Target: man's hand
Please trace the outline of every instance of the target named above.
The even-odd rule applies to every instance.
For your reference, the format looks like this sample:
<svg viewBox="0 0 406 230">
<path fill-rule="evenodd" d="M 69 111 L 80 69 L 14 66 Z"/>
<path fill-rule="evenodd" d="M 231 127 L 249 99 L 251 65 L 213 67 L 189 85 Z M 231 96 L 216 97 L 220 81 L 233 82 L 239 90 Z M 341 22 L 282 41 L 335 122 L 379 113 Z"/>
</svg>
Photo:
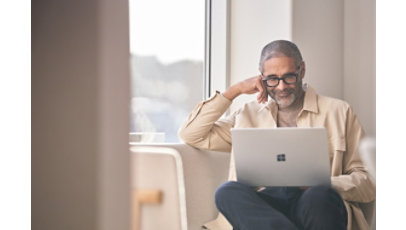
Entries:
<svg viewBox="0 0 406 230">
<path fill-rule="evenodd" d="M 253 77 L 252 77 L 237 83 L 228 88 L 222 95 L 230 100 L 232 100 L 242 94 L 253 94 L 258 92 L 257 99 L 258 103 L 263 103 L 267 102 L 268 98 L 268 95 L 266 90 L 264 86 L 263 85 L 262 80 L 260 75 L 257 76 Z"/>
</svg>

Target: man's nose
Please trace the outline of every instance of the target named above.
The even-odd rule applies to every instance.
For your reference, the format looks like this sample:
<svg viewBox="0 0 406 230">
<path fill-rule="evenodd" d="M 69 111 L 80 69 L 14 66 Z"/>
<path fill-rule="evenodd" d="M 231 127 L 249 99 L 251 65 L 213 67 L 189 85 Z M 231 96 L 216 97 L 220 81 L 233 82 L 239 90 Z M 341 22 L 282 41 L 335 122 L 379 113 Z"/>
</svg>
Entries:
<svg viewBox="0 0 406 230">
<path fill-rule="evenodd" d="M 285 89 L 286 87 L 287 89 L 287 86 L 285 82 L 284 82 L 281 78 L 277 87 L 277 89 L 281 91 Z"/>
</svg>

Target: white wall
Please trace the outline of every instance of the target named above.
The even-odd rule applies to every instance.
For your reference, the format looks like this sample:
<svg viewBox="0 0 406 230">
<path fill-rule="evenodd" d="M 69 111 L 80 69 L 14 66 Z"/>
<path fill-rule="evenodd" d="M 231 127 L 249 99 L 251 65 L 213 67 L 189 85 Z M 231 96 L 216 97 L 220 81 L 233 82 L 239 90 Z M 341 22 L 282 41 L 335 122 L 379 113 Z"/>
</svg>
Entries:
<svg viewBox="0 0 406 230">
<path fill-rule="evenodd" d="M 344 61 L 343 98 L 349 102 L 353 107 L 364 127 L 367 134 L 374 136 L 376 135 L 376 35 L 376 14 L 376 5 L 375 1 L 367 0 L 345 0 L 344 5 L 345 9 L 344 13 Z"/>
<path fill-rule="evenodd" d="M 291 1 L 267 0 L 257 0 L 255 1 L 230 1 L 230 49 L 229 60 L 230 64 L 229 79 L 230 84 L 234 83 L 253 76 L 261 74 L 258 69 L 259 63 L 260 52 L 263 47 L 272 40 L 281 39 L 291 39 Z M 241 96 L 237 98 L 231 107 L 231 110 L 238 108 L 241 103 L 253 100 L 256 96 L 252 95 L 250 96 Z"/>
<path fill-rule="evenodd" d="M 129 122 L 129 52 L 128 29 L 128 1 L 111 1 L 106 0 L 66 1 L 38 0 L 32 6 L 32 163 L 32 229 L 44 230 L 67 229 L 81 229 L 85 230 L 100 229 L 130 229 L 130 193 L 128 140 Z"/>
<path fill-rule="evenodd" d="M 305 81 L 314 87 L 318 93 L 338 98 L 342 98 L 343 94 L 343 11 L 343 2 L 335 0 L 293 0 L 292 17 L 292 41 L 296 43 L 301 51 L 306 64 L 306 70 Z"/>
</svg>

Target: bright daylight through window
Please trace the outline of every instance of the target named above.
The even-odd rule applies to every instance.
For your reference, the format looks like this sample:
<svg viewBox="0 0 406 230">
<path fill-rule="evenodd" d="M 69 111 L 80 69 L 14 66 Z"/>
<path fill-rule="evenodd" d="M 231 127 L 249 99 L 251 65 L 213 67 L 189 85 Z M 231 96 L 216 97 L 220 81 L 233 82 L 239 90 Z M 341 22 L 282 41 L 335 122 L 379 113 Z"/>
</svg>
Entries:
<svg viewBox="0 0 406 230">
<path fill-rule="evenodd" d="M 203 75 L 204 70 L 205 28 L 205 0 L 194 1 L 186 0 L 129 0 L 130 14 L 130 44 L 131 58 L 130 62 L 131 68 L 131 116 L 130 141 L 139 142 L 178 142 L 177 131 L 188 114 L 198 102 L 203 99 L 204 80 Z"/>
</svg>

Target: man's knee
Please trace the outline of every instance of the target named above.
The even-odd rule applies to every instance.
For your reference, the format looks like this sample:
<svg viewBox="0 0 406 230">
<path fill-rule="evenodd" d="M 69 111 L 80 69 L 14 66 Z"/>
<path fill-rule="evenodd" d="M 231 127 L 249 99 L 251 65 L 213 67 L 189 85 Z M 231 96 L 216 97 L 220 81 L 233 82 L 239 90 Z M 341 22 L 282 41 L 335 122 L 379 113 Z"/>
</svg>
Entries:
<svg viewBox="0 0 406 230">
<path fill-rule="evenodd" d="M 336 191 L 332 188 L 328 186 L 314 186 L 305 191 L 302 196 L 301 199 L 303 201 L 302 205 L 308 206 L 307 205 L 314 207 L 312 208 L 319 208 L 322 210 L 327 207 L 331 207 L 332 204 L 336 206 L 340 206 L 344 205 L 342 200 L 340 196 L 337 191 Z"/>
<path fill-rule="evenodd" d="M 230 197 L 230 193 L 232 193 L 237 189 L 239 188 L 239 184 L 237 182 L 231 181 L 229 181 L 224 183 L 218 187 L 215 193 L 215 200 L 216 204 L 220 201 L 222 201 Z"/>
<path fill-rule="evenodd" d="M 317 186 L 310 188 L 303 193 L 297 206 L 296 215 L 301 226 L 305 229 L 346 229 L 347 221 L 347 212 L 343 201 L 339 194 L 331 187 L 321 186 Z"/>
<path fill-rule="evenodd" d="M 238 198 L 237 196 L 244 190 L 249 189 L 248 186 L 242 184 L 234 181 L 229 181 L 224 183 L 218 187 L 215 193 L 215 202 L 216 206 L 220 209 L 221 206 L 228 202 L 235 202 Z"/>
</svg>

